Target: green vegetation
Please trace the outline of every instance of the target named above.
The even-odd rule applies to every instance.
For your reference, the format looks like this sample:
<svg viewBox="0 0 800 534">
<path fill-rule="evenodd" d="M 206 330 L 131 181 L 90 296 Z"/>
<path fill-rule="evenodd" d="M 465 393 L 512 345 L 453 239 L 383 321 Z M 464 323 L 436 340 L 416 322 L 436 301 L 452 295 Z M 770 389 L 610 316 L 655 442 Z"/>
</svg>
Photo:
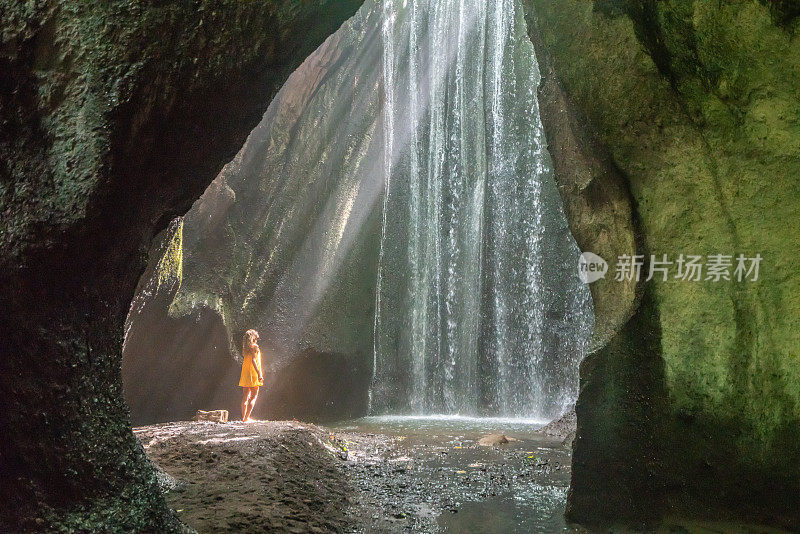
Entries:
<svg viewBox="0 0 800 534">
<path fill-rule="evenodd" d="M 171 289 L 176 291 L 179 290 L 183 276 L 183 219 L 181 218 L 174 223 L 174 228 L 171 228 L 172 234 L 169 238 L 167 243 L 165 252 L 158 262 L 156 269 L 156 292 L 167 286 Z"/>
</svg>

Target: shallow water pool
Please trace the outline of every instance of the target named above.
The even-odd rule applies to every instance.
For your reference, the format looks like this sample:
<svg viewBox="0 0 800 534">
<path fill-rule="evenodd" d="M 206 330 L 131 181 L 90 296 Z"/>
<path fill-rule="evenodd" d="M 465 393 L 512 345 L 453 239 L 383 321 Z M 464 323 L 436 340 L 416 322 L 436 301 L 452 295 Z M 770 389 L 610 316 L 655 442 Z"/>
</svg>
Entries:
<svg viewBox="0 0 800 534">
<path fill-rule="evenodd" d="M 373 525 L 376 529 L 423 532 L 433 531 L 503 533 L 518 532 L 575 532 L 580 530 L 565 523 L 564 512 L 570 477 L 570 448 L 537 432 L 546 422 L 530 419 L 473 417 L 453 415 L 431 415 L 427 416 L 377 416 L 339 423 L 331 428 L 344 437 L 356 481 L 364 496 L 363 504 L 376 510 Z M 497 446 L 478 446 L 480 437 L 499 433 L 518 440 Z M 368 444 L 357 437 L 373 435 L 378 439 Z M 352 433 L 352 441 L 347 440 L 347 433 Z"/>
</svg>

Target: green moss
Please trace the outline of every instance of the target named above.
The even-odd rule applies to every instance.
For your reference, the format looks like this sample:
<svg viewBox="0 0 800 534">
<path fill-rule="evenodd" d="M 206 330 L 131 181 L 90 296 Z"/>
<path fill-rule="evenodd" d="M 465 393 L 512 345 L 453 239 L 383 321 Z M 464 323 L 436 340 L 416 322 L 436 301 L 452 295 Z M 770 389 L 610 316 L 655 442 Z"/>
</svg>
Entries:
<svg viewBox="0 0 800 534">
<path fill-rule="evenodd" d="M 630 183 L 647 246 L 653 254 L 739 254 L 763 256 L 758 282 L 652 282 L 652 290 L 660 324 L 665 383 L 672 420 L 696 422 L 676 425 L 675 456 L 668 459 L 681 467 L 678 476 L 697 479 L 678 483 L 690 486 L 704 476 L 718 481 L 717 490 L 739 495 L 729 487 L 746 480 L 783 480 L 786 502 L 775 504 L 777 521 L 799 520 L 793 507 L 800 470 L 800 308 L 795 304 L 800 285 L 796 259 L 800 244 L 800 181 L 800 39 L 786 25 L 779 25 L 768 7 L 758 2 L 677 1 L 628 3 L 628 17 L 612 17 L 579 0 L 533 1 L 546 44 L 565 89 L 587 116 Z M 755 497 L 738 512 L 758 514 Z M 737 471 L 744 477 L 735 483 Z"/>
<path fill-rule="evenodd" d="M 255 81 L 275 91 L 296 65 L 361 4 L 360 0 L 308 2 L 205 0 L 190 3 L 94 2 L 17 2 L 2 0 L 0 66 L 7 78 L 2 82 L 17 85 L 0 92 L 0 103 L 6 130 L 0 140 L 0 210 L 6 218 L 0 236 L 7 258 L 22 262 L 28 249 L 48 244 L 32 242 L 31 235 L 38 224 L 63 229 L 88 216 L 93 195 L 102 189 L 115 144 L 134 142 L 141 135 L 145 151 L 149 112 L 190 105 L 171 98 L 177 92 L 203 99 L 215 92 L 214 84 Z M 131 102 L 141 106 L 128 124 L 124 119 Z M 290 23 L 303 25 L 302 33 L 286 25 Z M 148 89 L 145 80 L 160 89 Z"/>
<path fill-rule="evenodd" d="M 156 266 L 156 292 L 168 286 L 176 291 L 180 289 L 183 276 L 183 219 L 181 218 L 174 223 L 174 228 L 171 229 L 172 234 L 167 243 L 166 250 Z"/>
</svg>

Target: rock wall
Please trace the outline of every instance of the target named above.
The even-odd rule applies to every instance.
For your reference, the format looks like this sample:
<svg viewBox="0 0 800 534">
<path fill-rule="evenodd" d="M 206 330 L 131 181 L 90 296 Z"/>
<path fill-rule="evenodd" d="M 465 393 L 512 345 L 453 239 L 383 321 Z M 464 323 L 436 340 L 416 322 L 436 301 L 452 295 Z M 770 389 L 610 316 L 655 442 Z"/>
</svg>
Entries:
<svg viewBox="0 0 800 534">
<path fill-rule="evenodd" d="M 793 2 L 621 1 L 529 0 L 531 32 L 541 52 L 549 57 L 561 103 L 543 86 L 539 97 L 564 111 L 545 121 L 556 160 L 559 141 L 549 133 L 564 130 L 565 116 L 584 118 L 585 131 L 619 174 L 598 172 L 593 183 L 621 185 L 630 192 L 632 233 L 615 226 L 636 243 L 637 254 L 663 255 L 759 254 L 763 257 L 757 282 L 659 280 L 638 285 L 632 307 L 629 291 L 593 287 L 598 321 L 614 327 L 582 367 L 572 484 L 568 513 L 573 520 L 594 523 L 623 519 L 650 522 L 669 514 L 709 518 L 733 516 L 795 528 L 800 524 L 800 365 L 797 355 L 800 311 L 794 302 L 800 279 L 794 267 L 800 232 L 794 222 L 800 213 L 797 177 L 800 171 L 800 40 L 796 35 L 798 8 Z M 603 254 L 609 245 L 585 224 L 603 214 L 625 214 L 612 202 L 604 200 L 570 214 L 572 229 L 582 247 Z M 569 199 L 575 172 L 558 175 Z M 616 313 L 611 321 L 603 313 Z"/>
<path fill-rule="evenodd" d="M 152 238 L 172 217 L 185 211 L 241 145 L 288 74 L 359 6 L 357 1 L 277 2 L 200 1 L 192 3 L 90 2 L 50 1 L 31 3 L 5 2 L 0 3 L 0 211 L 3 221 L 0 233 L 0 387 L 3 399 L 0 441 L 3 481 L 0 487 L 0 525 L 3 530 L 171 530 L 179 527 L 166 508 L 141 448 L 130 430 L 129 415 L 121 394 L 120 358 L 124 320 Z"/>
</svg>

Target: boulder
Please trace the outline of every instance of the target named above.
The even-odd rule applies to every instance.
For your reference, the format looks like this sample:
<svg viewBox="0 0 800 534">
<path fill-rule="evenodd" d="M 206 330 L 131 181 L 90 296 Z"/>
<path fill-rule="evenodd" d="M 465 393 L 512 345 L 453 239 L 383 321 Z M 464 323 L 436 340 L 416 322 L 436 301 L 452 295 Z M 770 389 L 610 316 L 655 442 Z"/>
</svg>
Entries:
<svg viewBox="0 0 800 534">
<path fill-rule="evenodd" d="M 574 407 L 573 407 L 557 419 L 555 419 L 537 431 L 546 436 L 562 439 L 568 439 L 571 435 L 575 433 L 577 426 L 576 416 Z"/>
</svg>

